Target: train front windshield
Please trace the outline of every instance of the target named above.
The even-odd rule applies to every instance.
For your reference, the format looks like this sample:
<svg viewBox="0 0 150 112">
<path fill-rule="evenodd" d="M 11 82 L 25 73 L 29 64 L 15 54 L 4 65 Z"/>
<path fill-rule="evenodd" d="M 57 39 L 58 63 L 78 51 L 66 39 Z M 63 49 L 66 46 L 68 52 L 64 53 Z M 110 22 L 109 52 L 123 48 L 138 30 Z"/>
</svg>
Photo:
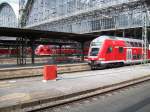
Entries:
<svg viewBox="0 0 150 112">
<path fill-rule="evenodd" d="M 92 42 L 90 48 L 91 46 L 91 49 L 89 55 L 92 56 L 97 56 L 99 52 L 100 48 L 101 50 L 102 43 L 100 42 Z"/>
<path fill-rule="evenodd" d="M 97 56 L 98 52 L 99 52 L 99 48 L 92 48 L 90 54 L 90 56 Z"/>
</svg>

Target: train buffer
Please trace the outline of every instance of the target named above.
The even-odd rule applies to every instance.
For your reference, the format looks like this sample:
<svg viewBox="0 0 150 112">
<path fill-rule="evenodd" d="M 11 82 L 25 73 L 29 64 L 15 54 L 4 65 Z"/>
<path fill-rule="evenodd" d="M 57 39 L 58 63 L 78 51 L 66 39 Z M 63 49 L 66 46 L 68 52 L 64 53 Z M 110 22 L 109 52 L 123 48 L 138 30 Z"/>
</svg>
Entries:
<svg viewBox="0 0 150 112">
<path fill-rule="evenodd" d="M 88 71 L 73 73 L 66 73 L 62 75 L 61 76 L 61 80 L 55 81 L 48 81 L 47 83 L 43 83 L 42 81 L 43 77 L 39 77 L 19 79 L 6 80 L 0 81 L 0 111 L 6 112 L 15 111 L 30 111 L 34 110 L 48 106 L 53 106 L 62 103 L 75 100 L 99 93 L 102 93 L 108 91 L 131 84 L 150 79 L 150 75 L 149 66 L 135 65 L 133 66 L 135 67 L 128 66 L 120 68 L 109 69 L 92 71 Z"/>
</svg>

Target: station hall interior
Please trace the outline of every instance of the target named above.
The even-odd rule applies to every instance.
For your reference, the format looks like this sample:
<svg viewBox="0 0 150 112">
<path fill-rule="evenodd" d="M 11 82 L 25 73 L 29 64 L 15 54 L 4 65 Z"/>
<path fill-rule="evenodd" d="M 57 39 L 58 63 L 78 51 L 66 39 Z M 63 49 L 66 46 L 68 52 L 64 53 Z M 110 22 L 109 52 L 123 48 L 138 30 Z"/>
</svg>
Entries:
<svg viewBox="0 0 150 112">
<path fill-rule="evenodd" d="M 0 112 L 82 112 L 142 112 L 150 112 L 150 30 L 150 0 L 0 0 Z"/>
</svg>

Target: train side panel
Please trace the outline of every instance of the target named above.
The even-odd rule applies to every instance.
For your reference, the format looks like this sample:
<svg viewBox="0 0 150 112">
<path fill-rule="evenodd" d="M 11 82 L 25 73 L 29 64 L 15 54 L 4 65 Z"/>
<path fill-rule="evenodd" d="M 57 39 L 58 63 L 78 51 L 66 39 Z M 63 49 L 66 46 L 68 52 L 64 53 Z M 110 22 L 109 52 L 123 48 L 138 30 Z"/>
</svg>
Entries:
<svg viewBox="0 0 150 112">
<path fill-rule="evenodd" d="M 99 53 L 101 53 L 101 57 L 105 59 L 104 61 L 108 62 L 112 62 L 125 61 L 126 59 L 126 51 L 125 46 L 126 46 L 124 41 L 117 40 L 119 41 L 113 40 L 106 40 L 104 43 L 104 45 L 102 51 Z"/>
</svg>

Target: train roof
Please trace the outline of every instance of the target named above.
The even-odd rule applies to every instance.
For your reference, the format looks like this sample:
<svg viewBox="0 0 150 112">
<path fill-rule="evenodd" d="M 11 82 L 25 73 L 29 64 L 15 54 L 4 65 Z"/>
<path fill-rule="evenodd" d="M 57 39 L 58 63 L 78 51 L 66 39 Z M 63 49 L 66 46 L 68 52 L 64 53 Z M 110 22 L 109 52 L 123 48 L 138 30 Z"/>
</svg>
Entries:
<svg viewBox="0 0 150 112">
<path fill-rule="evenodd" d="M 107 36 L 103 35 L 105 36 L 100 36 L 93 40 L 93 42 L 102 42 L 106 40 L 107 39 L 118 40 L 122 40 L 128 42 L 142 42 L 142 40 L 138 39 L 129 38 L 123 37 L 109 36 Z"/>
</svg>

